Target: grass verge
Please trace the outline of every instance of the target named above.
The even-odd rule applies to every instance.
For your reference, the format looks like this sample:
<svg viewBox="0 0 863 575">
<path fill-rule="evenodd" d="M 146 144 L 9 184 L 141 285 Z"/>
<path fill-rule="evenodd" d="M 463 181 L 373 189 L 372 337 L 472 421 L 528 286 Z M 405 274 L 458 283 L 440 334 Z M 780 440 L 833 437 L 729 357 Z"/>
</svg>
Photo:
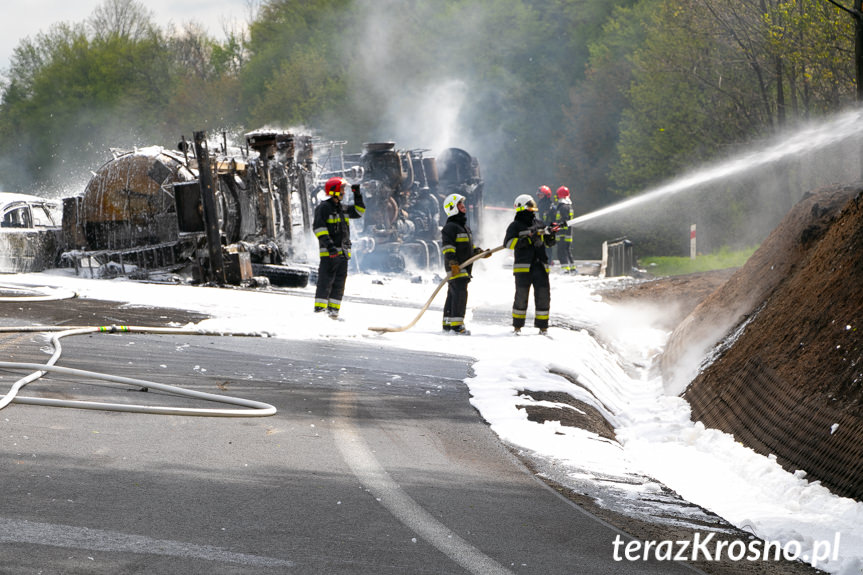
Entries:
<svg viewBox="0 0 863 575">
<path fill-rule="evenodd" d="M 757 246 L 734 251 L 722 247 L 718 252 L 710 254 L 698 254 L 694 260 L 688 257 L 674 257 L 660 256 L 639 258 L 640 266 L 654 276 L 671 276 L 738 267 L 742 266 L 756 250 Z"/>
</svg>

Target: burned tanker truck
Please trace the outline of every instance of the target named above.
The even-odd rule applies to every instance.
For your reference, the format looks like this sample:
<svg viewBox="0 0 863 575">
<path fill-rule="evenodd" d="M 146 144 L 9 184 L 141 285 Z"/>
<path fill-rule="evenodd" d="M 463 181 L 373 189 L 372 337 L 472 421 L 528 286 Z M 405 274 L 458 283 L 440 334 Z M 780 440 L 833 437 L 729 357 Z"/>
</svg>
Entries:
<svg viewBox="0 0 863 575">
<path fill-rule="evenodd" d="M 272 284 L 300 288 L 309 282 L 309 266 L 287 264 L 304 263 L 305 230 L 311 227 L 310 196 L 314 183 L 311 137 L 281 132 L 255 132 L 246 135 L 246 149 L 231 149 L 224 137 L 221 145 L 210 145 L 202 132 L 197 132 L 193 142 L 182 141 L 175 152 L 156 146 L 128 151 L 113 151 L 113 158 L 96 171 L 81 195 L 63 200 L 63 259 L 81 273 L 147 275 L 155 271 L 168 270 L 197 282 L 244 284 L 265 276 Z"/>
<path fill-rule="evenodd" d="M 361 154 L 345 155 L 342 142 L 322 143 L 307 135 L 264 130 L 246 134 L 244 147 L 230 147 L 224 134 L 220 143 L 209 143 L 204 132 L 195 132 L 193 142 L 181 141 L 176 151 L 155 146 L 128 151 L 112 151 L 113 157 L 93 174 L 82 195 L 63 199 L 63 261 L 82 275 L 99 276 L 124 274 L 133 277 L 151 277 L 168 272 L 194 283 L 304 287 L 316 271 L 318 248 L 312 230 L 313 215 L 327 177 L 338 176 L 361 183 L 367 206 L 365 217 L 352 228 L 356 269 L 400 272 L 408 265 L 423 267 L 439 264 L 442 199 L 454 191 L 465 196 L 475 219 L 482 205 L 482 184 L 477 160 L 459 148 L 446 149 L 438 158 L 422 157 L 425 151 L 397 151 L 393 143 L 367 144 Z M 470 223 L 478 231 L 479 221 Z"/>
</svg>

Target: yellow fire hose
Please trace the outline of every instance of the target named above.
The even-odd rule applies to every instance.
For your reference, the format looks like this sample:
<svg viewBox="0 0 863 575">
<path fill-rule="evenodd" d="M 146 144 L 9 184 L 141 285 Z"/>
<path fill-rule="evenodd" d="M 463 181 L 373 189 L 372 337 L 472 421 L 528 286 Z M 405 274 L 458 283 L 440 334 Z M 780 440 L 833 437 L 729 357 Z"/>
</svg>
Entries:
<svg viewBox="0 0 863 575">
<path fill-rule="evenodd" d="M 445 278 L 439 284 L 421 309 L 417 316 L 409 323 L 400 327 L 369 327 L 368 329 L 372 331 L 383 333 L 401 332 L 411 328 L 415 325 L 429 307 L 441 288 L 450 280 L 452 273 L 448 272 Z M 487 257 L 505 247 L 502 245 L 478 253 L 459 265 L 459 269 L 464 269 L 472 263 L 481 258 Z"/>
</svg>

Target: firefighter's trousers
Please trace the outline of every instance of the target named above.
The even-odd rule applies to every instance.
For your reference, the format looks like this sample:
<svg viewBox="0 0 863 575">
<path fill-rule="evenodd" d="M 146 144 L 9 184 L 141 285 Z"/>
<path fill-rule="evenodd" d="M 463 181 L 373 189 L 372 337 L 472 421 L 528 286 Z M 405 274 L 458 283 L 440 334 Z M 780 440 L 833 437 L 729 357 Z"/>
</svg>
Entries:
<svg viewBox="0 0 863 575">
<path fill-rule="evenodd" d="M 338 314 L 344 292 L 348 269 L 348 259 L 342 255 L 332 258 L 328 257 L 320 259 L 315 297 L 315 311 L 327 311 L 332 314 Z"/>
<path fill-rule="evenodd" d="M 447 295 L 443 310 L 443 329 L 447 330 L 464 325 L 464 318 L 467 306 L 469 277 L 461 277 L 449 281 Z"/>
<path fill-rule="evenodd" d="M 562 271 L 567 272 L 572 272 L 575 268 L 574 261 L 571 252 L 571 248 L 572 242 L 561 239 L 557 244 L 557 255 Z"/>
<path fill-rule="evenodd" d="M 549 276 L 546 266 L 541 262 L 536 261 L 531 264 L 529 272 L 514 273 L 515 283 L 515 294 L 512 313 L 513 327 L 522 328 L 526 322 L 529 295 L 532 286 L 534 294 L 534 305 L 535 311 L 534 326 L 540 329 L 547 329 L 549 324 L 550 302 L 550 287 Z"/>
</svg>

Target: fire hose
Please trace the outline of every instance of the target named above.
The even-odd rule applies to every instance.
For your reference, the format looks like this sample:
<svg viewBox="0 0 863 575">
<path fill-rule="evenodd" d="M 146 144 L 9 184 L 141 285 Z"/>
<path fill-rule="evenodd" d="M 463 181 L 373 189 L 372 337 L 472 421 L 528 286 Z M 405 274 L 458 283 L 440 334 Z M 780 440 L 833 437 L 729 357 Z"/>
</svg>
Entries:
<svg viewBox="0 0 863 575">
<path fill-rule="evenodd" d="M 260 417 L 274 415 L 277 408 L 267 403 L 210 393 L 190 390 L 161 383 L 57 366 L 55 364 L 62 352 L 59 338 L 88 333 L 117 333 L 124 332 L 181 335 L 221 335 L 255 337 L 266 336 L 261 333 L 225 333 L 186 328 L 164 328 L 121 326 L 26 326 L 22 327 L 0 327 L 0 332 L 61 332 L 52 336 L 53 353 L 47 364 L 10 362 L 0 361 L 0 368 L 17 369 L 31 369 L 35 371 L 15 382 L 7 393 L 0 400 L 0 410 L 12 402 L 34 405 L 168 415 L 231 417 Z M 40 378 L 48 372 L 88 378 L 146 389 L 154 389 L 170 394 L 219 403 L 239 406 L 244 409 L 193 408 L 112 403 L 17 396 L 18 392 L 27 384 Z"/>
<path fill-rule="evenodd" d="M 74 298 L 78 295 L 73 291 L 66 291 L 43 287 L 37 288 L 31 287 L 23 288 L 19 286 L 4 284 L 0 284 L 0 292 L 11 292 L 36 294 L 38 295 L 24 295 L 6 296 L 0 297 L 0 302 L 36 302 L 51 301 Z"/>
<path fill-rule="evenodd" d="M 405 331 L 415 325 L 429 307 L 436 296 L 442 288 L 451 279 L 452 273 L 448 272 L 446 276 L 438 285 L 415 318 L 409 323 L 403 326 L 397 327 L 369 327 L 369 331 L 374 331 L 382 333 L 388 333 Z M 481 258 L 488 257 L 492 254 L 506 247 L 502 245 L 478 253 L 459 265 L 462 270 L 472 263 Z"/>
</svg>

